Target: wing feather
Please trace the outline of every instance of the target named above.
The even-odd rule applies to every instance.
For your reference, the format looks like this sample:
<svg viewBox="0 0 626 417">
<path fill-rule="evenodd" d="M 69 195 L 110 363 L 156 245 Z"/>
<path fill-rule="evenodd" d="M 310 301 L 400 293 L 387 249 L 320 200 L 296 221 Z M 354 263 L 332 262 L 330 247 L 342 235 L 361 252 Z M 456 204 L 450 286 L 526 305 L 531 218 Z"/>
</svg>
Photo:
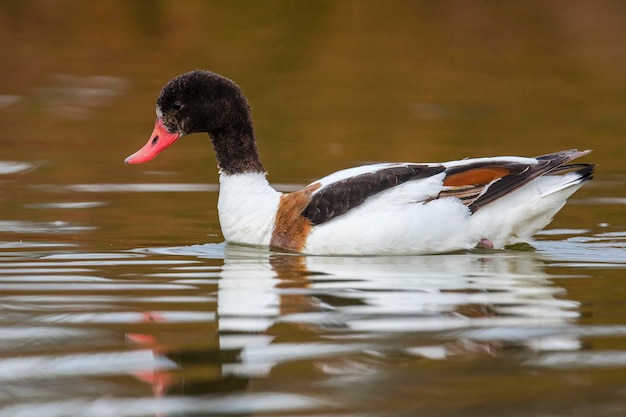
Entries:
<svg viewBox="0 0 626 417">
<path fill-rule="evenodd" d="M 425 178 L 444 172 L 445 168 L 440 165 L 418 164 L 398 164 L 381 166 L 375 170 L 329 183 L 318 190 L 313 194 L 308 204 L 302 212 L 302 216 L 306 217 L 315 225 L 321 224 L 343 214 L 365 202 L 369 197 L 407 182 Z"/>
<path fill-rule="evenodd" d="M 344 214 L 363 203 L 369 198 L 379 193 L 410 181 L 428 178 L 446 172 L 441 189 L 435 197 L 426 200 L 445 198 L 457 198 L 467 206 L 472 213 L 484 206 L 521 187 L 539 176 L 559 173 L 576 169 L 588 169 L 593 172 L 590 164 L 563 165 L 568 162 L 589 153 L 590 151 L 567 150 L 531 158 L 509 157 L 482 158 L 470 159 L 440 164 L 378 164 L 341 171 L 324 178 L 314 184 L 318 189 L 311 194 L 310 199 L 299 215 L 314 225 L 319 225 Z M 422 201 L 417 198 L 414 202 Z"/>
<path fill-rule="evenodd" d="M 461 199 L 468 207 L 472 213 L 484 206 L 521 187 L 539 176 L 558 173 L 590 166 L 586 164 L 564 165 L 568 162 L 589 153 L 590 151 L 568 150 L 544 155 L 531 159 L 532 163 L 527 163 L 516 158 L 509 160 L 502 158 L 492 159 L 469 160 L 465 165 L 456 163 L 447 169 L 443 188 L 438 198 L 453 197 Z"/>
</svg>

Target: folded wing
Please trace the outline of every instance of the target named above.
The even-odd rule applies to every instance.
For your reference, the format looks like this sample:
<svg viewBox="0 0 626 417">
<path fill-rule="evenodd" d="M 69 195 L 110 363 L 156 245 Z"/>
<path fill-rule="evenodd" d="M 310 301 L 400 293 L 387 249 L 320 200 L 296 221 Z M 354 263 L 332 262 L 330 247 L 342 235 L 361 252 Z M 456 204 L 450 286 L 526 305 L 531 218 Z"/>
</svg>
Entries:
<svg viewBox="0 0 626 417">
<path fill-rule="evenodd" d="M 473 213 L 492 202 L 514 191 L 540 176 L 563 173 L 567 171 L 580 170 L 582 176 L 592 177 L 593 165 L 585 164 L 565 165 L 570 161 L 589 153 L 590 151 L 567 150 L 532 158 L 510 157 L 478 158 L 439 164 L 379 164 L 341 171 L 312 184 L 316 189 L 300 213 L 302 217 L 308 219 L 313 226 L 322 224 L 344 214 L 366 202 L 368 198 L 398 186 L 444 173 L 440 191 L 427 199 L 417 198 L 406 201 L 412 203 L 445 198 L 456 198 L 462 201 Z"/>
<path fill-rule="evenodd" d="M 590 179 L 593 171 L 593 165 L 585 164 L 563 165 L 576 158 L 586 155 L 591 151 L 568 150 L 544 155 L 531 159 L 531 164 L 524 158 L 512 158 L 508 160 L 504 158 L 488 158 L 469 160 L 464 164 L 455 163 L 448 167 L 442 190 L 437 198 L 455 197 L 461 199 L 473 213 L 488 204 L 521 187 L 534 179 L 544 175 L 551 175 L 580 169 L 582 175 Z"/>
<path fill-rule="evenodd" d="M 309 202 L 302 212 L 302 216 L 308 218 L 313 225 L 319 225 L 345 213 L 352 209 L 361 205 L 370 197 L 379 193 L 408 182 L 433 176 L 444 171 L 445 167 L 440 165 L 416 164 L 390 164 L 382 166 L 377 165 L 378 169 L 341 179 L 325 185 L 312 195 Z"/>
</svg>

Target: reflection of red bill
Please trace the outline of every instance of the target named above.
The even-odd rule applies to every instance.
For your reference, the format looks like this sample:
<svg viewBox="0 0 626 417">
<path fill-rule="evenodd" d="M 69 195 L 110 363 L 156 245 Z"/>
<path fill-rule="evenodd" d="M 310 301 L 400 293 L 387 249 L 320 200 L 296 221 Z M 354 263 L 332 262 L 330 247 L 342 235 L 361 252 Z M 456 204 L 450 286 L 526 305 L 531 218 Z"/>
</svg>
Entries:
<svg viewBox="0 0 626 417">
<path fill-rule="evenodd" d="M 141 381 L 151 385 L 156 398 L 162 398 L 170 387 L 176 382 L 169 369 L 176 368 L 176 364 L 168 360 L 165 363 L 162 359 L 165 357 L 161 354 L 161 350 L 157 345 L 157 340 L 153 335 L 138 333 L 126 333 L 127 339 L 139 345 L 148 347 L 154 357 L 155 365 L 153 369 L 145 370 L 141 370 L 130 372 L 134 377 Z M 143 316 L 146 322 L 160 322 L 165 320 L 161 314 L 153 312 L 144 312 Z"/>
<path fill-rule="evenodd" d="M 132 342 L 141 345 L 155 345 L 157 341 L 155 337 L 151 335 L 139 333 L 127 333 L 126 336 L 127 339 Z"/>
<path fill-rule="evenodd" d="M 128 164 L 138 164 L 146 162 L 154 158 L 161 152 L 170 146 L 180 137 L 180 133 L 169 133 L 165 127 L 162 118 L 157 118 L 155 124 L 154 129 L 147 143 L 138 151 L 126 158 L 125 163 Z"/>
<path fill-rule="evenodd" d="M 153 370 L 155 371 L 144 371 L 132 372 L 133 376 L 139 380 L 152 386 L 153 392 L 156 398 L 162 398 L 167 391 L 170 386 L 174 384 L 175 379 L 168 372 Z"/>
<path fill-rule="evenodd" d="M 127 339 L 135 343 L 142 345 L 152 345 L 156 344 L 157 340 L 154 336 L 148 334 L 138 333 L 127 333 L 126 336 Z M 143 312 L 142 316 L 146 322 L 160 322 L 165 321 L 164 317 L 160 314 L 155 312 Z"/>
</svg>

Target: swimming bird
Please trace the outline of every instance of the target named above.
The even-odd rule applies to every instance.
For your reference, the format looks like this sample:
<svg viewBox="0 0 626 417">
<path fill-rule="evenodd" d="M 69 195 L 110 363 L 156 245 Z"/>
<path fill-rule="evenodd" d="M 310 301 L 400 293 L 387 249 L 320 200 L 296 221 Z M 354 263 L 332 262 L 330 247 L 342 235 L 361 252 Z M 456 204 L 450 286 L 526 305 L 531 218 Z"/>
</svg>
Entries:
<svg viewBox="0 0 626 417">
<path fill-rule="evenodd" d="M 268 247 L 275 250 L 317 255 L 389 255 L 439 253 L 483 247 L 499 249 L 517 243 L 530 241 L 533 235 L 545 227 L 565 204 L 567 198 L 593 177 L 594 165 L 581 163 L 569 164 L 573 159 L 589 154 L 589 150 L 565 150 L 535 157 L 504 156 L 473 158 L 437 163 L 378 163 L 345 169 L 328 175 L 293 193 L 282 193 L 272 188 L 266 177 L 267 173 L 260 161 L 248 102 L 239 86 L 229 79 L 209 71 L 197 70 L 176 76 L 164 86 L 157 100 L 155 127 L 147 143 L 124 161 L 128 164 L 139 164 L 150 160 L 185 135 L 203 132 L 209 133 L 218 164 L 220 188 L 218 202 L 219 221 L 225 240 L 230 243 Z"/>
</svg>

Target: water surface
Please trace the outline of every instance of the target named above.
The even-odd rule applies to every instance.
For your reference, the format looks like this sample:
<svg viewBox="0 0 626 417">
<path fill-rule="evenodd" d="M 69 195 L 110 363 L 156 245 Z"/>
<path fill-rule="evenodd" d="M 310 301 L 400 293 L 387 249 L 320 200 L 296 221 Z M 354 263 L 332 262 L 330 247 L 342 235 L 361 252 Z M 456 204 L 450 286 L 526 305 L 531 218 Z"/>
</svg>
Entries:
<svg viewBox="0 0 626 417">
<path fill-rule="evenodd" d="M 476 2 L 462 9 L 452 1 L 421 5 L 400 1 L 384 7 L 375 2 L 258 3 L 254 2 L 66 2 L 32 1 L 0 5 L 3 67 L 0 71 L 1 156 L 0 175 L 0 416 L 466 416 L 621 416 L 625 407 L 626 325 L 626 172 L 622 164 L 626 157 L 626 41 L 623 3 L 610 1 L 530 4 Z M 154 101 L 162 85 L 176 73 L 196 68 L 212 69 L 235 79 L 244 89 L 252 105 L 263 162 L 278 189 L 289 192 L 334 170 L 366 162 L 391 160 L 428 161 L 503 154 L 535 155 L 573 147 L 596 149 L 584 162 L 599 162 L 596 178 L 580 190 L 534 244 L 501 251 L 482 250 L 430 256 L 364 257 L 308 257 L 224 245 L 217 217 L 217 174 L 209 140 L 199 135 L 188 137 L 147 165 L 125 168 L 123 159 L 145 143 L 154 119 Z"/>
</svg>

